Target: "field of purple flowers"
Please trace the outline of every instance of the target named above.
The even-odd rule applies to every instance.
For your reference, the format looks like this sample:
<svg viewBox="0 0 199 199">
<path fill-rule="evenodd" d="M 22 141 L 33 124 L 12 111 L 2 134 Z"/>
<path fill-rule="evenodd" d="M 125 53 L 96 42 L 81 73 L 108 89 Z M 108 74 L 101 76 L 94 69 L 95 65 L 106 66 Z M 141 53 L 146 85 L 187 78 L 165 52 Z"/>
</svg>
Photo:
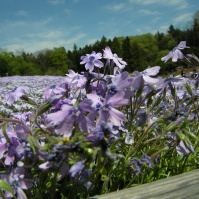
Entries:
<svg viewBox="0 0 199 199">
<path fill-rule="evenodd" d="M 55 198 L 70 199 L 87 198 L 153 181 L 199 168 L 198 144 L 199 134 L 199 107 L 198 98 L 199 92 L 198 88 L 199 78 L 197 70 L 199 59 L 193 54 L 183 55 L 182 50 L 188 48 L 184 40 L 167 55 L 160 60 L 165 61 L 182 62 L 193 69 L 193 73 L 176 76 L 172 76 L 165 78 L 158 76 L 161 66 L 146 66 L 145 71 L 135 71 L 131 73 L 126 72 L 127 63 L 112 52 L 108 46 L 103 49 L 103 53 L 95 52 L 80 57 L 80 63 L 85 66 L 86 71 L 79 74 L 72 70 L 68 70 L 68 74 L 64 77 L 41 76 L 25 77 L 17 76 L 0 78 L 0 198 L 36 199 Z"/>
</svg>

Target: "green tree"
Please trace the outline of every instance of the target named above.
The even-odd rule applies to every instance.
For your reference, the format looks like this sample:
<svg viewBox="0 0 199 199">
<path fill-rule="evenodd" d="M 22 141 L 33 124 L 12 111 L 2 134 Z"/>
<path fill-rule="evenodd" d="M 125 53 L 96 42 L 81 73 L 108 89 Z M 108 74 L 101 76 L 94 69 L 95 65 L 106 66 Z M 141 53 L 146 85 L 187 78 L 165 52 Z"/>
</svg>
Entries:
<svg viewBox="0 0 199 199">
<path fill-rule="evenodd" d="M 133 72 L 135 68 L 133 61 L 133 55 L 132 46 L 130 40 L 131 39 L 127 36 L 128 37 L 125 37 L 122 43 L 122 45 L 123 57 L 122 55 L 123 60 L 127 62 L 127 67 L 125 69 L 130 72 Z"/>
<path fill-rule="evenodd" d="M 6 60 L 0 55 L 0 76 L 6 76 L 6 75 L 8 72 L 8 64 Z"/>
<path fill-rule="evenodd" d="M 40 51 L 34 54 L 36 54 L 36 64 L 41 68 L 42 72 L 42 74 L 47 74 L 47 71 L 49 67 L 52 67 L 52 60 L 51 56 L 52 54 L 52 50 L 48 49 L 45 49 Z"/>
<path fill-rule="evenodd" d="M 132 58 L 131 63 L 133 67 L 132 67 L 134 70 L 141 71 L 145 69 L 147 67 L 144 64 L 145 58 L 145 54 L 143 48 L 141 47 L 140 46 L 137 42 L 134 41 L 132 44 Z"/>
<path fill-rule="evenodd" d="M 113 38 L 113 39 L 110 47 L 113 53 L 115 53 L 120 57 L 122 57 L 123 53 L 121 44 L 118 38 L 116 37 Z"/>
<path fill-rule="evenodd" d="M 64 47 L 57 47 L 59 48 L 54 48 L 51 55 L 52 64 L 53 72 L 54 75 L 65 75 L 67 73 L 68 69 L 68 59 L 66 51 Z"/>
<path fill-rule="evenodd" d="M 79 73 L 83 71 L 84 70 L 85 70 L 82 64 L 81 66 L 80 64 L 81 61 L 80 58 L 83 54 L 81 54 L 82 50 L 82 48 L 80 52 L 80 48 L 79 50 L 76 44 L 74 44 L 72 53 L 70 57 L 70 59 L 73 63 L 74 68 L 75 72 L 78 72 Z M 89 53 L 91 53 L 90 51 Z M 70 69 L 70 66 L 69 67 Z"/>
</svg>

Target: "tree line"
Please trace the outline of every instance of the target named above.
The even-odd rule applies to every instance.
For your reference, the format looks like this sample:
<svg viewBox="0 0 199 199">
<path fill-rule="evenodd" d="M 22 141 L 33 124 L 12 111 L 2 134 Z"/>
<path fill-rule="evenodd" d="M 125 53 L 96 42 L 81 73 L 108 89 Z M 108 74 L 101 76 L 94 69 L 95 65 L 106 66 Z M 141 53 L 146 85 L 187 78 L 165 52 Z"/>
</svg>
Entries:
<svg viewBox="0 0 199 199">
<path fill-rule="evenodd" d="M 181 41 L 187 41 L 187 45 L 191 47 L 190 49 L 186 49 L 186 53 L 194 53 L 197 57 L 199 54 L 199 10 L 193 16 L 193 22 L 191 23 L 189 28 L 180 29 L 171 25 L 166 33 L 158 32 L 154 34 L 149 33 L 135 36 L 115 37 L 112 39 L 108 39 L 104 36 L 98 41 L 91 45 L 87 45 L 79 48 L 75 43 L 73 49 L 68 51 L 63 47 L 59 47 L 51 49 L 46 49 L 33 53 L 29 53 L 23 52 L 16 56 L 13 52 L 8 52 L 0 48 L 0 76 L 13 75 L 19 75 L 23 76 L 28 75 L 65 75 L 70 68 L 76 72 L 80 72 L 85 70 L 83 65 L 80 65 L 80 58 L 82 55 L 89 54 L 93 51 L 100 52 L 108 45 L 114 53 L 115 53 L 120 57 L 129 65 L 124 69 L 131 73 L 136 70 L 141 71 L 148 67 L 157 65 L 161 66 L 161 73 L 170 72 L 176 69 L 179 63 L 174 63 L 168 62 L 163 64 L 160 58 L 164 56 Z M 182 62 L 181 67 L 185 67 Z"/>
</svg>

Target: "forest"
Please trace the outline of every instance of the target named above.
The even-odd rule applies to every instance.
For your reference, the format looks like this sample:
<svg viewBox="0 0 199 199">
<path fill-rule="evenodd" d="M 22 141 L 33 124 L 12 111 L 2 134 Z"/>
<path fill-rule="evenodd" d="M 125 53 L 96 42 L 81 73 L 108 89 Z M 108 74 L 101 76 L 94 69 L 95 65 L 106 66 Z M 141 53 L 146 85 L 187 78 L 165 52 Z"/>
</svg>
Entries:
<svg viewBox="0 0 199 199">
<path fill-rule="evenodd" d="M 180 67 L 182 68 L 187 66 L 182 64 L 169 62 L 165 63 L 162 63 L 161 58 L 177 45 L 181 41 L 186 41 L 188 46 L 192 49 L 186 49 L 184 54 L 192 53 L 199 57 L 199 10 L 193 16 L 193 20 L 189 25 L 189 27 L 181 29 L 170 25 L 166 33 L 158 32 L 154 34 L 150 33 L 135 36 L 115 37 L 113 39 L 109 39 L 104 36 L 98 41 L 91 45 L 87 45 L 83 47 L 78 47 L 75 43 L 73 49 L 74 50 L 66 50 L 63 46 L 50 49 L 47 48 L 33 53 L 22 52 L 20 55 L 16 55 L 12 52 L 8 52 L 0 47 L 0 76 L 9 76 L 18 75 L 22 76 L 43 75 L 64 75 L 71 69 L 77 72 L 80 72 L 85 70 L 83 65 L 80 65 L 80 58 L 82 55 L 89 54 L 93 51 L 100 52 L 108 45 L 114 53 L 115 53 L 129 64 L 126 68 L 127 72 L 141 71 L 150 66 L 155 66 L 157 65 L 161 67 L 160 74 L 170 73 Z"/>
</svg>

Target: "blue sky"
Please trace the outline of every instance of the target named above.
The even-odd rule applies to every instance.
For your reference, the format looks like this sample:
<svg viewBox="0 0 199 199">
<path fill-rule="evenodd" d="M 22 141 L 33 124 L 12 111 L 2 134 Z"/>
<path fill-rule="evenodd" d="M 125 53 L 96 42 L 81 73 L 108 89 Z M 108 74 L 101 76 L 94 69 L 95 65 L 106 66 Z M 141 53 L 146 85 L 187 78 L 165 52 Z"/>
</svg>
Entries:
<svg viewBox="0 0 199 199">
<path fill-rule="evenodd" d="M 150 32 L 155 34 L 157 31 L 166 32 L 172 23 L 175 27 L 184 28 L 188 27 L 193 20 L 193 16 L 196 11 L 199 10 L 199 0 L 0 0 L 0 48 L 16 53 L 22 51 L 29 52 L 33 52 L 47 48 L 52 49 L 56 47 L 64 46 L 66 50 L 72 50 L 75 43 L 79 47 L 83 47 L 87 44 L 92 44 L 97 40 L 101 40 L 102 36 L 104 36 L 108 39 L 112 39 L 113 37 L 124 36 L 138 35 Z"/>
</svg>

